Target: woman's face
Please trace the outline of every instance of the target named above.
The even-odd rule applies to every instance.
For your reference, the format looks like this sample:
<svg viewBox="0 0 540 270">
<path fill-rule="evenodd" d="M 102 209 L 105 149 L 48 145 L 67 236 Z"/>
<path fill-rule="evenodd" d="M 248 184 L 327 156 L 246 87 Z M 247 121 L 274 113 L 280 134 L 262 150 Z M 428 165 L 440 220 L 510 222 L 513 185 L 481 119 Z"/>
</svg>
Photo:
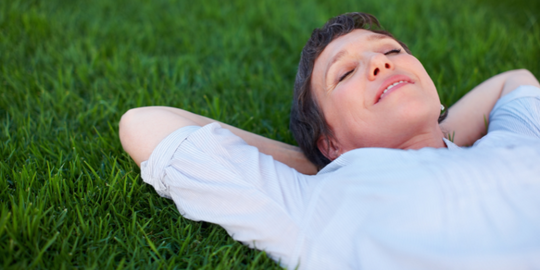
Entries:
<svg viewBox="0 0 540 270">
<path fill-rule="evenodd" d="M 440 101 L 434 84 L 421 63 L 413 56 L 405 52 L 398 42 L 388 36 L 361 29 L 357 29 L 332 41 L 315 61 L 311 82 L 313 93 L 335 138 L 331 140 L 328 149 L 324 139 L 319 140 L 319 149 L 331 160 L 350 150 L 363 147 L 382 147 L 408 149 L 419 142 L 414 139 L 425 133 L 433 132 L 440 114 Z"/>
</svg>

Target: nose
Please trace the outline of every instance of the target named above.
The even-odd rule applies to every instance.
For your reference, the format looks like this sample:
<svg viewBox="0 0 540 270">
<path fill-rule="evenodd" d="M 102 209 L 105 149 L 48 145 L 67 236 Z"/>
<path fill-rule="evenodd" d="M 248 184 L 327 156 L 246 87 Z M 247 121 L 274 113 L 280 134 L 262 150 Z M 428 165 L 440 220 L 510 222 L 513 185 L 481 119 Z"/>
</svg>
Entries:
<svg viewBox="0 0 540 270">
<path fill-rule="evenodd" d="M 380 74 L 394 69 L 394 65 L 393 64 L 387 56 L 381 53 L 375 53 L 370 59 L 368 71 L 368 79 L 371 81 L 375 80 Z"/>
</svg>

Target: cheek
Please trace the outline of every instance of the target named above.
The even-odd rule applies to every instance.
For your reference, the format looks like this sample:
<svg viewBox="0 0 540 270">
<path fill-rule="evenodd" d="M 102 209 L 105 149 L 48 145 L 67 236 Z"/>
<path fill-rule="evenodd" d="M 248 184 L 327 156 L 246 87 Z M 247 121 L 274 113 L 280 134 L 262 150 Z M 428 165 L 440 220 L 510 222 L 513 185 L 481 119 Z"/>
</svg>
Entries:
<svg viewBox="0 0 540 270">
<path fill-rule="evenodd" d="M 424 90 L 423 93 L 429 97 L 433 101 L 431 102 L 440 103 L 438 94 L 434 83 L 422 64 L 421 65 L 420 61 L 413 56 L 409 56 L 404 64 L 413 70 L 414 70 L 415 76 L 417 76 L 420 82 L 420 87 Z"/>
<path fill-rule="evenodd" d="M 422 82 L 423 85 L 431 90 L 435 90 L 436 92 L 435 86 L 431 78 L 419 60 L 413 56 L 410 56 L 410 58 L 407 64 L 411 67 L 413 67 L 416 72 L 416 74 Z"/>
<path fill-rule="evenodd" d="M 330 126 L 334 127 L 339 124 L 339 122 L 343 119 L 343 115 L 342 115 L 345 110 L 343 103 L 344 102 L 343 97 L 342 95 L 337 94 L 333 94 L 332 96 L 327 99 L 322 108 L 323 111 L 327 122 Z"/>
<path fill-rule="evenodd" d="M 331 93 L 331 97 L 330 99 L 333 109 L 338 116 L 342 117 L 347 114 L 352 114 L 353 112 L 360 113 L 360 111 L 363 106 L 363 101 L 361 97 L 360 92 L 354 87 L 343 87 Z"/>
<path fill-rule="evenodd" d="M 350 130 L 350 127 L 355 126 L 354 122 L 358 114 L 361 114 L 359 102 L 358 98 L 343 89 L 332 92 L 327 98 L 322 107 L 326 121 L 333 131 L 337 138 L 341 138 L 342 133 Z"/>
</svg>

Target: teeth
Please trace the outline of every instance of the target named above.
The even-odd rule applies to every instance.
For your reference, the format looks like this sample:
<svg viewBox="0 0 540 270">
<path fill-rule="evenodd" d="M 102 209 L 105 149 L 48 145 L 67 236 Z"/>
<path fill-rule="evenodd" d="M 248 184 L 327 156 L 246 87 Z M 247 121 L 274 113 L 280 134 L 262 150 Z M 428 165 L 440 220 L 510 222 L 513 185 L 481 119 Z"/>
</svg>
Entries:
<svg viewBox="0 0 540 270">
<path fill-rule="evenodd" d="M 383 95 L 389 90 L 395 86 L 401 83 L 406 82 L 404 81 L 399 81 L 395 83 L 390 85 L 384 90 L 379 99 L 382 98 Z"/>
</svg>

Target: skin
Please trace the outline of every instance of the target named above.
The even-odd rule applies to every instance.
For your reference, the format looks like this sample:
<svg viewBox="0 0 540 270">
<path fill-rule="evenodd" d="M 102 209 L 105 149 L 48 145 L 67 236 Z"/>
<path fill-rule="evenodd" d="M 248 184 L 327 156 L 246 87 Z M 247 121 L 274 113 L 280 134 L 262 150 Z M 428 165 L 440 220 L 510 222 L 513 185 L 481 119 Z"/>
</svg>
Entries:
<svg viewBox="0 0 540 270">
<path fill-rule="evenodd" d="M 393 39 L 372 37 L 374 33 L 364 30 L 356 30 L 331 42 L 316 61 L 312 83 L 314 94 L 323 112 L 335 135 L 327 144 L 324 139 L 319 139 L 319 148 L 332 159 L 351 149 L 374 146 L 407 149 L 415 149 L 425 147 L 444 147 L 442 139 L 445 134 L 453 134 L 454 142 L 459 146 L 471 145 L 486 133 L 485 122 L 498 99 L 522 85 L 540 86 L 535 76 L 525 69 L 507 71 L 492 77 L 473 89 L 448 110 L 448 117 L 442 124 L 436 124 L 440 111 L 440 103 L 434 84 L 420 62 L 403 51 L 399 53 L 391 50 L 403 48 Z M 165 107 L 142 107 L 129 110 L 123 115 L 119 125 L 119 137 L 125 150 L 139 166 L 143 161 L 148 160 L 155 147 L 166 137 L 177 129 L 191 125 L 203 126 L 218 121 L 177 108 Z M 317 174 L 317 168 L 306 158 L 298 147 L 289 145 L 242 130 L 220 122 L 221 127 L 228 129 L 248 144 L 258 148 L 260 152 L 266 154 L 304 174 Z M 397 74 L 407 76 L 410 83 L 395 89 L 376 103 L 381 86 Z M 332 56 L 339 56 L 343 56 L 334 62 Z M 353 70 L 340 82 L 340 77 Z"/>
<path fill-rule="evenodd" d="M 533 74 L 529 71 L 525 69 L 519 69 L 501 73 L 483 82 L 474 88 L 449 109 L 448 116 L 441 125 L 442 130 L 454 138 L 453 142 L 460 146 L 470 146 L 478 139 L 487 134 L 487 130 L 485 124 L 486 119 L 489 123 L 489 115 L 494 106 L 499 98 L 511 92 L 522 85 L 530 85 L 540 88 L 540 84 Z"/>
<path fill-rule="evenodd" d="M 441 106 L 435 85 L 419 60 L 408 53 L 393 38 L 362 29 L 357 29 L 332 41 L 316 60 L 311 83 L 314 95 L 334 136 L 326 140 L 321 137 L 317 143 L 321 152 L 331 160 L 348 151 L 364 147 L 378 147 L 408 149 L 419 149 L 425 147 L 441 148 L 446 146 L 442 139 L 444 135 L 437 121 L 441 110 Z M 379 101 L 383 88 L 397 81 L 406 81 L 387 92 Z"/>
<path fill-rule="evenodd" d="M 156 146 L 171 133 L 180 128 L 187 126 L 204 126 L 213 122 L 219 123 L 222 127 L 227 129 L 244 140 L 248 144 L 257 147 L 260 152 L 264 153 L 304 174 L 313 174 L 317 173 L 316 167 L 309 161 L 298 147 L 290 145 L 261 136 L 226 124 L 218 121 L 177 108 L 159 106 L 130 109 L 123 115 L 119 124 L 119 136 L 124 149 L 140 167 L 143 161 L 148 160 Z"/>
</svg>

